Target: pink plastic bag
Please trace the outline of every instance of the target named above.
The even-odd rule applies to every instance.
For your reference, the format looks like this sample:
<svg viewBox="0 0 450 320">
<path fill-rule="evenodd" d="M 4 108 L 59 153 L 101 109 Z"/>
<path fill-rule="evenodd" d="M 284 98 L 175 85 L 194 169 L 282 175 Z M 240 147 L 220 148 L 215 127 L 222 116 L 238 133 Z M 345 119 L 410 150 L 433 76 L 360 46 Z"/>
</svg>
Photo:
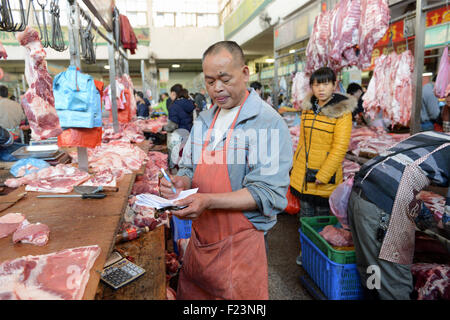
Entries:
<svg viewBox="0 0 450 320">
<path fill-rule="evenodd" d="M 329 203 L 331 211 L 338 219 L 340 223 L 344 229 L 349 229 L 348 221 L 347 216 L 347 207 L 350 194 L 352 189 L 354 178 L 352 177 L 347 180 L 339 185 L 338 186 L 329 197 Z"/>
<path fill-rule="evenodd" d="M 448 47 L 446 47 L 441 58 L 439 66 L 437 78 L 436 79 L 434 91 L 436 96 L 439 98 L 445 98 L 445 91 L 450 82 L 450 58 L 448 55 Z"/>
</svg>

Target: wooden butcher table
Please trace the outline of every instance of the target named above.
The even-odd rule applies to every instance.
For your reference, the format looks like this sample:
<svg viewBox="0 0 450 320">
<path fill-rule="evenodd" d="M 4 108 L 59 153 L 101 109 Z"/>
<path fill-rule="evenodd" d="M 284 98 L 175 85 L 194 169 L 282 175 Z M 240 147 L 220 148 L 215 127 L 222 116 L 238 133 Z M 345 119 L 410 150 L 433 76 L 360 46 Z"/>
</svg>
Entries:
<svg viewBox="0 0 450 320">
<path fill-rule="evenodd" d="M 82 299 L 166 299 L 166 287 L 164 253 L 165 248 L 164 233 L 164 227 L 160 227 L 138 239 L 118 246 L 135 258 L 135 263 L 144 268 L 147 273 L 134 282 L 116 291 L 112 290 L 102 283 L 99 284 L 101 271 L 108 257 L 115 246 L 115 238 L 125 211 L 130 193 L 136 177 L 136 173 L 125 175 L 123 179 L 118 182 L 119 192 L 104 192 L 108 195 L 103 199 L 59 198 L 37 198 L 37 195 L 42 195 L 47 193 L 35 192 L 28 192 L 21 200 L 14 202 L 26 191 L 23 186 L 6 195 L 0 197 L 0 211 L 2 204 L 10 207 L 0 212 L 0 216 L 13 212 L 22 213 L 32 223 L 40 222 L 49 226 L 50 234 L 48 244 L 41 247 L 28 244 L 13 244 L 10 236 L 0 239 L 0 262 L 17 258 L 28 255 L 41 255 L 82 246 L 97 245 L 102 249 L 90 272 L 90 276 Z M 145 152 L 150 149 L 147 140 L 140 146 Z M 142 168 L 138 173 L 144 173 Z"/>
</svg>

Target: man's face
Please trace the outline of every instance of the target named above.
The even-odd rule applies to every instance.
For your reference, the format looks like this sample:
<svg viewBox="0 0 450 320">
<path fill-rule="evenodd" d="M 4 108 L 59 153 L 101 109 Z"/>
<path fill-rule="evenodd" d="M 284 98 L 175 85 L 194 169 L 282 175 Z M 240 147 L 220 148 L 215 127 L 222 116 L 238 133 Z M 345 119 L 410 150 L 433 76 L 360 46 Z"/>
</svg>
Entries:
<svg viewBox="0 0 450 320">
<path fill-rule="evenodd" d="M 205 57 L 203 64 L 203 70 L 205 78 L 206 88 L 209 95 L 220 108 L 230 109 L 241 104 L 245 98 L 246 92 L 246 84 L 249 78 L 249 70 L 247 66 L 241 64 L 234 59 L 231 53 L 224 49 L 223 49 L 217 53 L 211 54 Z"/>
<path fill-rule="evenodd" d="M 261 89 L 257 89 L 255 90 L 258 95 L 261 96 L 261 91 L 262 93 Z"/>
<path fill-rule="evenodd" d="M 176 98 L 176 92 L 172 91 L 170 93 L 170 97 L 173 102 Z"/>
</svg>

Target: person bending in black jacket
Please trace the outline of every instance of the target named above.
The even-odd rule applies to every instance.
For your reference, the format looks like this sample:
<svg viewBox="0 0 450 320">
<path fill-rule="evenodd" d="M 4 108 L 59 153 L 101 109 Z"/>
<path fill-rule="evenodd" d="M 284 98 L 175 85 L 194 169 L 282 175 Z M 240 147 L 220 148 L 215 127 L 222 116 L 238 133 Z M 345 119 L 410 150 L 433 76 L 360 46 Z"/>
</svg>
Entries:
<svg viewBox="0 0 450 320">
<path fill-rule="evenodd" d="M 352 115 L 353 121 L 356 121 L 364 123 L 364 119 L 363 114 L 364 113 L 363 102 L 362 98 L 364 94 L 362 87 L 358 84 L 353 82 L 348 85 L 347 90 L 347 94 L 354 96 L 358 101 L 357 106 L 357 108 L 353 111 Z"/>
<path fill-rule="evenodd" d="M 14 142 L 14 140 L 12 134 L 8 131 L 2 127 L 0 127 L 0 148 L 4 147 L 8 147 L 12 145 Z"/>
</svg>

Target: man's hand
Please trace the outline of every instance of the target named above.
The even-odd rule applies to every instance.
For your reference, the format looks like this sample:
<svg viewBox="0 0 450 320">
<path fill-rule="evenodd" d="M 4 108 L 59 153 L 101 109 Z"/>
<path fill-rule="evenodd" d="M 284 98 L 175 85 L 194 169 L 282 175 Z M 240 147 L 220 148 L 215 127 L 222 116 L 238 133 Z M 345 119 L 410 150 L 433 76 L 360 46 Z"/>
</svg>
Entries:
<svg viewBox="0 0 450 320">
<path fill-rule="evenodd" d="M 181 191 L 186 190 L 184 189 L 189 189 L 190 187 L 191 182 L 189 177 L 185 176 L 169 176 L 177 192 L 176 195 L 172 190 L 172 184 L 165 179 L 166 178 L 161 178 L 160 189 L 159 187 L 161 196 L 167 199 L 172 199 L 177 197 Z"/>
<path fill-rule="evenodd" d="M 205 210 L 209 209 L 212 200 L 211 195 L 207 194 L 197 193 L 188 197 L 175 202 L 175 205 L 180 206 L 188 206 L 187 208 L 180 210 L 175 210 L 171 213 L 181 219 L 185 219 L 194 220 L 198 218 Z"/>
<path fill-rule="evenodd" d="M 316 178 L 315 184 L 318 185 L 323 184 L 323 182 L 322 182 Z"/>
</svg>

